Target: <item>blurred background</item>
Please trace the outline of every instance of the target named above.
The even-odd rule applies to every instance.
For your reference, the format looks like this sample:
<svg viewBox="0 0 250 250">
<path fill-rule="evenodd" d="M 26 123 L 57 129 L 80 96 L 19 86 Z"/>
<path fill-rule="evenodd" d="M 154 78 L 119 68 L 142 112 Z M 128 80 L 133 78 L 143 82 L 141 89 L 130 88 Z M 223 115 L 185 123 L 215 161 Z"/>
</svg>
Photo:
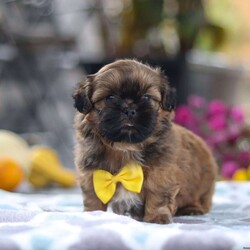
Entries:
<svg viewBox="0 0 250 250">
<path fill-rule="evenodd" d="M 220 164 L 231 162 L 223 178 L 231 178 L 236 170 L 246 170 L 250 162 L 249 134 L 247 128 L 250 117 L 250 80 L 250 2 L 245 0 L 92 0 L 1 0 L 0 5 L 0 129 L 14 132 L 16 136 L 20 137 L 31 147 L 35 145 L 45 145 L 54 149 L 62 165 L 70 169 L 74 169 L 73 158 L 74 133 L 73 128 L 74 109 L 71 94 L 76 83 L 82 81 L 87 74 L 94 73 L 105 64 L 119 58 L 135 58 L 155 66 L 159 66 L 165 71 L 171 85 L 177 89 L 177 122 L 191 129 L 206 138 L 216 154 L 220 154 L 220 149 L 228 146 L 227 138 L 223 131 L 232 124 L 237 137 L 230 145 L 231 156 L 225 160 L 224 156 L 218 159 Z M 214 133 L 220 148 L 215 147 L 215 143 L 208 140 Z M 237 158 L 244 151 L 245 162 L 243 167 Z M 0 146 L 1 151 L 7 150 L 7 141 Z M 225 122 L 224 126 L 217 126 L 221 119 Z M 210 118 L 213 119 L 211 126 L 206 127 Z M 190 122 L 192 114 L 199 115 Z M 233 153 L 237 147 L 237 157 Z M 244 138 L 238 141 L 243 132 Z"/>
</svg>

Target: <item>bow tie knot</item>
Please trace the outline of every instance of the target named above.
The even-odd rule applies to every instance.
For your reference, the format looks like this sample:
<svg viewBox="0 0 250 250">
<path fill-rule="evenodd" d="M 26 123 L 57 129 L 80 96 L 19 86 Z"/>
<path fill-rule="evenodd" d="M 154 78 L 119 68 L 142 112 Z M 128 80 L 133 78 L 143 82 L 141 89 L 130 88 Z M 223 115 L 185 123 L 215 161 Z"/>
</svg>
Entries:
<svg viewBox="0 0 250 250">
<path fill-rule="evenodd" d="M 130 164 L 125 165 L 119 173 L 115 175 L 113 175 L 107 171 L 103 170 L 95 170 L 93 174 L 93 179 L 94 189 L 97 196 L 101 201 L 105 204 L 112 198 L 115 193 L 116 189 L 116 185 L 119 181 L 123 186 L 123 187 L 129 191 L 137 193 L 140 193 L 142 187 L 143 181 L 143 174 L 142 167 L 138 164 L 134 163 L 130 163 Z"/>
<path fill-rule="evenodd" d="M 119 182 L 119 178 L 115 175 L 111 175 L 112 182 L 115 184 L 117 184 Z"/>
</svg>

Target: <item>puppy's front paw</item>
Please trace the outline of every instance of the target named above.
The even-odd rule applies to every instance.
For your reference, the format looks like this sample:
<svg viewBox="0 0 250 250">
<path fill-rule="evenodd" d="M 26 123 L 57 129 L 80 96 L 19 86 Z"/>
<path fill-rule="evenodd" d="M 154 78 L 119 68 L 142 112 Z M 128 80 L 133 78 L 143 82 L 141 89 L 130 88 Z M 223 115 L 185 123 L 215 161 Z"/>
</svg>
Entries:
<svg viewBox="0 0 250 250">
<path fill-rule="evenodd" d="M 163 214 L 154 215 L 156 214 L 152 215 L 146 215 L 143 220 L 144 220 L 144 222 L 154 223 L 161 224 L 169 224 L 173 222 L 172 216 L 171 215 Z"/>
</svg>

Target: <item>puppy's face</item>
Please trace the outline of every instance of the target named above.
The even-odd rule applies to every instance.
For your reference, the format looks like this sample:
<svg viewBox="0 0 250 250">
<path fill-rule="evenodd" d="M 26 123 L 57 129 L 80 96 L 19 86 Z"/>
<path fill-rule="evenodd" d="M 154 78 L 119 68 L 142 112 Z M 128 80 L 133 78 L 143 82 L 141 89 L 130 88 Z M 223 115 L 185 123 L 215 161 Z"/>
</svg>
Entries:
<svg viewBox="0 0 250 250">
<path fill-rule="evenodd" d="M 170 95 L 171 94 L 165 78 L 159 70 L 151 68 L 136 61 L 130 60 L 121 60 L 105 66 L 94 75 L 88 77 L 86 81 L 78 87 L 74 95 L 75 105 L 78 111 L 88 116 L 93 125 L 95 130 L 102 137 L 111 142 L 141 143 L 149 137 L 153 132 L 157 123 L 160 109 L 171 112 L 174 104 L 173 99 Z"/>
</svg>

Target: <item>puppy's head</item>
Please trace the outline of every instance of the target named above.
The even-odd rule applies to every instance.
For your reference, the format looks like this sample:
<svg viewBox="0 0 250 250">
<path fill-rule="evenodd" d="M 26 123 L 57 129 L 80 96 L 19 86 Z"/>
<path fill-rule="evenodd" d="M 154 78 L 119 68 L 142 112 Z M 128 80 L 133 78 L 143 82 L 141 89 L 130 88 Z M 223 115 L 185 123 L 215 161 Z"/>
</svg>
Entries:
<svg viewBox="0 0 250 250">
<path fill-rule="evenodd" d="M 159 69 L 155 69 L 134 60 L 120 60 L 113 63 L 106 65 L 95 74 L 87 77 L 86 81 L 78 86 L 73 96 L 75 101 L 75 106 L 78 111 L 84 115 L 85 120 L 89 122 L 93 125 L 93 129 L 103 138 L 111 142 L 140 143 L 144 141 L 154 133 L 162 113 L 171 113 L 175 104 L 174 92 L 169 86 L 165 77 Z"/>
</svg>

